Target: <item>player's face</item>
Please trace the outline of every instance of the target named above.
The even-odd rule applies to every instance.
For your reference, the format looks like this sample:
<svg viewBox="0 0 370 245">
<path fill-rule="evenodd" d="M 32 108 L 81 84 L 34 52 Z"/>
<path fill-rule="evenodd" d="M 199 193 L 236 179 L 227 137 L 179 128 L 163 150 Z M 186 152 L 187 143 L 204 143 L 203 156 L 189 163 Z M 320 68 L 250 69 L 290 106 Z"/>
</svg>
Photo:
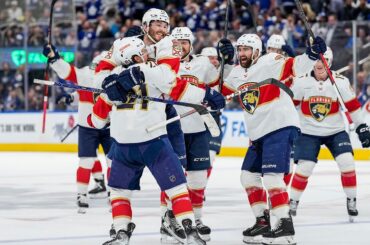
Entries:
<svg viewBox="0 0 370 245">
<path fill-rule="evenodd" d="M 182 48 L 182 52 L 183 54 L 182 58 L 186 57 L 190 52 L 191 48 L 191 45 L 189 40 L 181 39 L 179 40 L 178 40 Z"/>
<path fill-rule="evenodd" d="M 168 32 L 168 25 L 166 22 L 160 21 L 152 21 L 150 24 L 149 28 L 148 33 L 154 40 L 158 42 L 166 36 Z"/>
<path fill-rule="evenodd" d="M 209 59 L 212 64 L 217 68 L 218 68 L 220 64 L 218 60 L 218 57 L 216 56 L 208 56 Z"/>
<path fill-rule="evenodd" d="M 324 65 L 321 60 L 319 60 L 315 63 L 314 70 L 315 77 L 321 80 L 326 80 L 327 76 L 326 69 L 325 71 Z"/>
<path fill-rule="evenodd" d="M 272 53 L 283 54 L 284 53 L 281 49 L 269 47 L 268 49 L 267 47 L 267 53 Z"/>
<path fill-rule="evenodd" d="M 238 56 L 239 58 L 239 62 L 242 67 L 247 68 L 251 65 L 252 61 L 253 50 L 251 47 L 243 46 L 238 46 L 237 49 Z"/>
</svg>

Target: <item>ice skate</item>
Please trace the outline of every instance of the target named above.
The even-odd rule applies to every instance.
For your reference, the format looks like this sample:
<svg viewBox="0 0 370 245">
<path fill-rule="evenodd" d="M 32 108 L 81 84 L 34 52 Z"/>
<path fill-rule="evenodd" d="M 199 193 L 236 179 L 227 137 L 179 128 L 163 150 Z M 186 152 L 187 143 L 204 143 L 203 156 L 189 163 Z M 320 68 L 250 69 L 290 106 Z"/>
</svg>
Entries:
<svg viewBox="0 0 370 245">
<path fill-rule="evenodd" d="M 354 217 L 358 216 L 358 211 L 356 207 L 356 202 L 357 204 L 356 198 L 351 198 L 353 199 L 347 198 L 347 211 L 349 216 L 349 220 L 351 223 L 354 222 Z"/>
<path fill-rule="evenodd" d="M 94 179 L 95 181 L 95 187 L 88 192 L 91 199 L 99 199 L 106 198 L 108 197 L 107 192 L 107 190 L 105 184 L 104 177 L 103 175 L 103 179 Z"/>
<path fill-rule="evenodd" d="M 211 240 L 210 235 L 211 231 L 210 227 L 206 226 L 207 225 L 204 225 L 200 219 L 196 219 L 198 220 L 195 220 L 197 230 L 201 238 L 205 241 L 209 241 Z"/>
<path fill-rule="evenodd" d="M 287 218 L 282 218 L 278 220 L 276 226 L 271 230 L 263 234 L 263 239 L 262 244 L 267 245 L 295 245 L 296 243 L 294 239 L 295 232 L 294 229 L 292 219 L 291 217 Z"/>
<path fill-rule="evenodd" d="M 132 233 L 135 228 L 135 224 L 131 222 L 127 226 L 127 230 L 120 229 L 122 230 L 117 231 L 115 238 L 114 238 L 111 240 L 104 243 L 102 244 L 105 245 L 129 245 L 130 240 Z"/>
<path fill-rule="evenodd" d="M 161 230 L 161 243 L 164 244 L 185 244 L 186 240 L 186 236 L 184 228 L 178 223 L 174 215 L 172 210 L 168 210 L 162 218 L 162 222 L 160 232 Z"/>
<path fill-rule="evenodd" d="M 262 242 L 262 235 L 267 232 L 271 230 L 270 221 L 269 210 L 264 210 L 264 215 L 256 218 L 256 223 L 251 227 L 243 231 L 243 242 L 247 244 L 261 244 Z"/>
<path fill-rule="evenodd" d="M 205 245 L 206 243 L 200 236 L 195 226 L 192 226 L 192 221 L 189 219 L 184 219 L 182 222 L 182 224 L 185 230 L 187 238 L 187 245 Z"/>
<path fill-rule="evenodd" d="M 89 206 L 87 200 L 87 195 L 85 194 L 80 194 L 80 192 L 77 196 L 77 203 L 78 209 L 78 213 L 85 214 L 86 212 L 86 210 Z"/>
<path fill-rule="evenodd" d="M 297 212 L 297 208 L 298 208 L 299 201 L 297 201 L 290 199 L 290 205 L 289 203 L 290 209 L 290 211 L 289 211 L 292 216 L 296 216 Z"/>
</svg>

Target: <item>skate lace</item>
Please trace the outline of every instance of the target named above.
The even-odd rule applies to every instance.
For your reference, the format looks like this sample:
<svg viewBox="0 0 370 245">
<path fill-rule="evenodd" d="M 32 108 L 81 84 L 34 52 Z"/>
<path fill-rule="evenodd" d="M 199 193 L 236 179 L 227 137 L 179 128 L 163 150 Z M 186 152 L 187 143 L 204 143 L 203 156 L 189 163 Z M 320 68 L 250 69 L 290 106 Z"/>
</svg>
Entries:
<svg viewBox="0 0 370 245">
<path fill-rule="evenodd" d="M 272 229 L 271 230 L 272 234 L 273 233 L 280 229 L 282 224 L 282 219 L 279 219 L 275 225 L 276 226 Z"/>
<path fill-rule="evenodd" d="M 356 201 L 354 199 L 350 199 L 348 202 L 348 209 L 352 211 L 356 211 L 357 210 L 356 207 Z"/>
<path fill-rule="evenodd" d="M 176 231 L 183 229 L 181 225 L 177 222 L 176 218 L 170 218 L 170 223 L 174 228 Z"/>
</svg>

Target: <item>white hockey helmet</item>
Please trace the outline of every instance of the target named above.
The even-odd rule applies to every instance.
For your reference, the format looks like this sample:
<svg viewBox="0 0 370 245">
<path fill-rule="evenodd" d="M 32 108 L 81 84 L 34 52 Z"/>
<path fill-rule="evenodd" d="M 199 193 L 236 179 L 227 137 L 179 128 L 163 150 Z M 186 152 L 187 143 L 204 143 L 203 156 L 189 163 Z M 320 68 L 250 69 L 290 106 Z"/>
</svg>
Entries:
<svg viewBox="0 0 370 245">
<path fill-rule="evenodd" d="M 113 58 L 117 65 L 125 65 L 127 66 L 133 64 L 133 56 L 136 55 L 140 57 L 144 60 L 144 55 L 146 51 L 144 42 L 140 39 L 136 37 L 129 37 L 125 38 L 117 39 L 113 44 Z"/>
<path fill-rule="evenodd" d="M 216 48 L 212 47 L 206 47 L 202 49 L 201 54 L 201 55 L 206 56 L 218 56 Z"/>
<path fill-rule="evenodd" d="M 272 34 L 274 35 L 271 35 L 267 42 L 266 48 L 271 48 L 282 49 L 282 46 L 286 44 L 286 43 L 282 35 Z"/>
<path fill-rule="evenodd" d="M 150 25 L 149 24 L 153 21 L 162 21 L 168 24 L 168 33 L 170 29 L 170 20 L 168 14 L 163 10 L 155 8 L 150 8 L 152 9 L 147 10 L 143 16 L 142 20 L 142 24 L 144 32 L 145 32 L 145 27 Z"/>
<path fill-rule="evenodd" d="M 258 50 L 259 50 L 258 56 L 257 58 L 261 56 L 262 52 L 262 42 L 259 36 L 255 34 L 243 34 L 242 36 L 237 39 L 236 47 L 237 46 L 247 46 L 252 48 L 253 54 L 254 56 L 255 51 Z M 253 62 L 253 59 L 252 60 Z"/>
<path fill-rule="evenodd" d="M 331 67 L 333 60 L 333 52 L 331 48 L 329 47 L 327 47 L 327 49 L 325 53 L 323 55 L 324 57 L 327 61 L 329 68 Z"/>
<path fill-rule="evenodd" d="M 174 38 L 180 40 L 188 40 L 190 43 L 192 45 L 195 39 L 193 34 L 191 30 L 187 27 L 177 27 L 173 29 L 171 35 Z"/>
</svg>

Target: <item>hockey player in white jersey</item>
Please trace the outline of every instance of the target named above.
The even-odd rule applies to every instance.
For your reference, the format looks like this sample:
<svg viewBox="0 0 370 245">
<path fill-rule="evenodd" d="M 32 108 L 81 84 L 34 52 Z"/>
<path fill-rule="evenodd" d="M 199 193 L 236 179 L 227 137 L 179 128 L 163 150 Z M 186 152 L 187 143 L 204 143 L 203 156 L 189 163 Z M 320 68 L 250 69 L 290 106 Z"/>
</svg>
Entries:
<svg viewBox="0 0 370 245">
<path fill-rule="evenodd" d="M 78 113 L 78 123 L 79 127 L 78 136 L 78 146 L 79 166 L 77 170 L 77 204 L 79 208 L 78 213 L 85 213 L 87 208 L 89 207 L 87 198 L 88 186 L 93 169 L 96 162 L 97 154 L 97 149 L 100 143 L 101 144 L 105 154 L 108 154 L 111 144 L 109 129 L 98 130 L 91 127 L 86 123 L 86 118 L 92 111 L 95 100 L 98 95 L 87 91 L 78 91 L 79 96 Z M 91 67 L 87 66 L 82 68 L 77 68 L 69 64 L 61 58 L 56 48 L 51 45 L 45 45 L 44 47 L 43 54 L 47 57 L 51 67 L 57 74 L 61 78 L 83 86 L 93 87 L 93 82 L 94 68 L 101 58 L 101 56 L 94 60 Z M 105 176 L 97 176 L 97 181 L 104 191 L 106 196 L 105 188 L 104 177 Z M 107 173 L 107 178 L 109 178 L 110 166 L 111 162 L 109 158 L 106 158 L 108 168 Z"/>
<path fill-rule="evenodd" d="M 202 212 L 204 197 L 204 191 L 206 187 L 208 171 L 211 165 L 209 151 L 209 136 L 203 121 L 197 112 L 181 119 L 181 127 L 184 134 L 186 150 L 186 161 L 183 165 L 187 172 L 187 182 L 189 193 L 196 219 L 196 224 L 199 232 L 204 240 L 209 241 L 210 237 L 211 229 L 202 223 Z M 194 37 L 190 29 L 186 27 L 178 27 L 173 30 L 171 35 L 180 42 L 182 49 L 182 55 L 179 72 L 179 76 L 190 84 L 203 88 L 207 86 L 213 86 L 218 85 L 219 73 L 216 67 L 211 63 L 207 57 L 199 55 L 192 55 L 192 46 Z M 175 106 L 178 113 L 182 114 L 192 110 L 190 108 Z M 161 198 L 161 202 L 162 206 L 166 207 L 166 198 L 163 192 Z M 171 215 L 171 209 L 163 215 Z"/>
<path fill-rule="evenodd" d="M 241 93 L 240 102 L 243 109 L 250 139 L 253 143 L 249 148 L 243 163 L 241 177 L 241 182 L 247 193 L 249 201 L 256 219 L 256 224 L 243 232 L 244 242 L 249 243 L 261 242 L 258 237 L 263 236 L 262 244 L 295 244 L 294 237 L 295 233 L 292 220 L 289 214 L 289 199 L 283 179 L 284 173 L 289 172 L 289 162 L 292 143 L 299 133 L 299 119 L 292 100 L 289 95 L 276 86 L 268 84 L 255 89 Z M 236 90 L 240 90 L 254 84 L 270 78 L 282 80 L 293 75 L 307 72 L 319 57 L 319 53 L 326 52 L 325 42 L 320 38 L 316 38 L 312 46 L 308 47 L 305 54 L 291 58 L 286 58 L 280 54 L 270 53 L 260 57 L 262 49 L 262 42 L 256 34 L 244 34 L 237 41 L 237 52 L 240 65 L 235 67 L 225 81 L 225 85 L 222 89 L 223 94 L 227 94 Z M 263 178 L 263 183 L 268 192 L 272 208 L 271 213 L 277 217 L 277 222 L 274 228 L 270 229 L 270 222 L 266 202 L 266 195 L 262 185 L 261 174 Z"/>
<path fill-rule="evenodd" d="M 298 137 L 294 147 L 294 160 L 298 161 L 295 173 L 293 177 L 292 186 L 290 196 L 290 213 L 295 216 L 300 198 L 304 191 L 315 166 L 321 145 L 326 145 L 337 162 L 341 175 L 341 180 L 344 191 L 347 197 L 347 209 L 351 222 L 358 213 L 356 206 L 356 177 L 355 164 L 353 156 L 353 151 L 348 133 L 345 130 L 345 124 L 341 113 L 337 94 L 324 68 L 324 64 L 318 60 L 312 71 L 296 78 L 292 86 L 294 94 L 294 103 L 299 107 L 298 111 L 301 124 L 302 135 Z M 361 110 L 361 106 L 347 78 L 339 74 L 333 72 L 333 76 L 337 87 L 346 107 L 350 114 L 363 147 L 370 147 L 370 137 L 369 126 L 363 121 Z M 332 49 L 328 48 L 324 55 L 329 65 L 332 63 L 333 57 Z"/>
<path fill-rule="evenodd" d="M 199 236 L 196 227 L 191 225 L 195 223 L 188 191 L 186 187 L 186 180 L 179 161 L 167 137 L 167 133 L 165 128 L 149 133 L 145 130 L 148 126 L 166 119 L 165 104 L 144 100 L 128 99 L 129 94 L 133 89 L 143 96 L 162 98 L 163 93 L 169 95 L 172 99 L 199 104 L 206 100 L 213 109 L 222 108 L 225 104 L 224 97 L 215 91 L 204 90 L 188 84 L 185 80 L 178 78 L 175 71 L 179 66 L 179 57 L 176 57 L 176 50 L 169 49 L 167 45 L 158 45 L 156 54 L 158 66 L 154 67 L 144 64 L 129 68 L 118 75 L 112 75 L 106 78 L 102 85 L 109 97 L 98 101 L 94 108 L 94 113 L 90 119 L 92 124 L 100 127 L 104 125 L 104 117 L 109 114 L 105 111 L 110 107 L 112 111 L 110 116 L 111 128 L 111 135 L 115 141 L 111 177 L 108 184 L 111 188 L 112 213 L 115 227 L 118 231 L 116 237 L 104 244 L 128 244 L 134 227 L 131 221 L 132 213 L 130 203 L 131 191 L 140 189 L 139 180 L 145 165 L 149 168 L 162 190 L 166 192 L 171 201 L 174 214 L 179 222 L 183 227 L 182 237 L 183 243 L 192 244 L 206 244 Z M 122 39 L 122 43 L 126 48 L 122 50 L 122 56 L 137 47 L 137 55 L 128 59 L 138 62 L 146 61 L 146 56 L 141 55 L 141 50 L 145 45 L 139 38 L 134 38 L 130 41 L 141 45 L 126 45 Z M 161 63 L 162 58 L 173 60 L 171 62 Z M 101 110 L 106 112 L 100 114 Z"/>
<path fill-rule="evenodd" d="M 218 59 L 217 49 L 213 47 L 207 47 L 203 48 L 200 54 L 204 56 L 208 57 L 208 58 L 213 65 L 217 68 L 221 67 L 220 66 L 220 63 Z"/>
</svg>

